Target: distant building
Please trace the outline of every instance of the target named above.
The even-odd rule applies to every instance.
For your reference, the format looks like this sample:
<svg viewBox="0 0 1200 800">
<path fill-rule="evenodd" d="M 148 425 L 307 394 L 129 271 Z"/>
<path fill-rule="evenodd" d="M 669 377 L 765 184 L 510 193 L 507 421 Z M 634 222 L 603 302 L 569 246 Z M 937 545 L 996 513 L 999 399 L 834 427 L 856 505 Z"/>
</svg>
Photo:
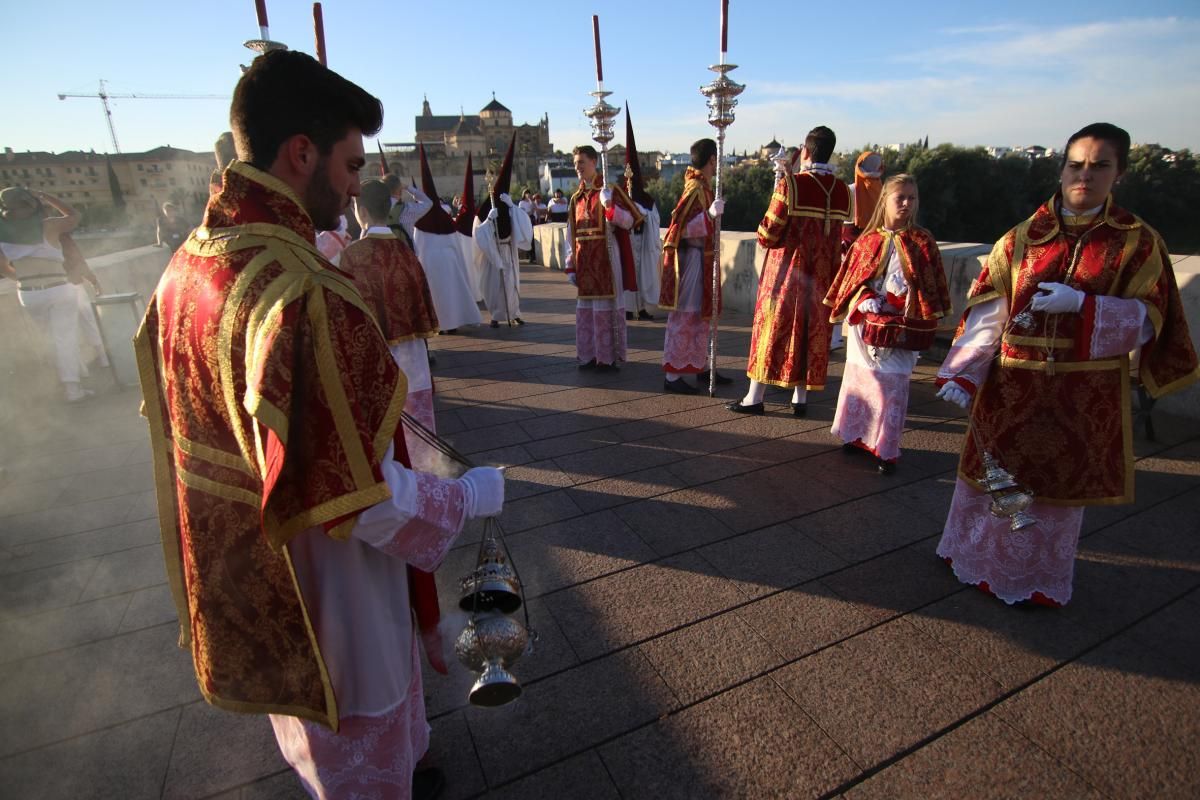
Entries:
<svg viewBox="0 0 1200 800">
<path fill-rule="evenodd" d="M 434 115 L 427 97 L 423 102 L 421 114 L 415 117 L 415 142 L 424 144 L 429 153 L 439 149 L 448 156 L 503 156 L 514 133 L 516 137 L 515 152 L 528 157 L 536 158 L 554 152 L 549 137 L 548 114 L 535 124 L 514 125 L 512 112 L 497 100 L 493 94 L 492 100 L 475 115 L 466 115 L 460 110 L 460 115 Z"/>
<path fill-rule="evenodd" d="M 538 187 L 543 196 L 551 196 L 556 189 L 561 189 L 565 195 L 571 195 L 579 185 L 579 179 L 572 164 L 561 158 L 553 158 L 542 161 L 539 167 L 539 176 Z"/>
<path fill-rule="evenodd" d="M 1002 146 L 990 146 L 985 149 L 991 157 L 998 159 L 1006 156 L 1013 152 L 1012 147 Z"/>
<path fill-rule="evenodd" d="M 209 176 L 216 165 L 212 153 L 201 153 L 165 146 L 141 153 L 99 154 L 94 152 L 70 151 L 61 153 L 31 152 L 18 153 L 7 147 L 0 161 L 0 187 L 18 186 L 54 195 L 81 211 L 113 207 L 115 203 L 108 170 L 110 164 L 127 211 L 131 217 L 153 217 L 158 206 L 169 200 L 181 206 L 188 217 L 197 221 L 207 200 Z"/>
</svg>

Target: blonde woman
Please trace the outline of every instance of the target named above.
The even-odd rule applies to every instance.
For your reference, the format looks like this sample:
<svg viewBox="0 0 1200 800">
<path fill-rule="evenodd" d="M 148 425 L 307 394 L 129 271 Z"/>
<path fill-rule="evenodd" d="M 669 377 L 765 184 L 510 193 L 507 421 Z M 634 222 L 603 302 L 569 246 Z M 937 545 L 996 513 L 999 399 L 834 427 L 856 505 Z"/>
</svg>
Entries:
<svg viewBox="0 0 1200 800">
<path fill-rule="evenodd" d="M 825 299 L 835 324 L 848 319 L 850 326 L 845 368 L 831 432 L 841 437 L 848 452 L 869 451 L 876 459 L 878 471 L 886 475 L 894 471 L 900 452 L 899 444 L 905 421 L 910 378 L 920 352 L 931 344 L 938 320 L 950 312 L 951 302 L 938 247 L 932 234 L 916 224 L 919 197 L 916 181 L 910 174 L 899 174 L 886 180 L 872 216 L 847 255 Z"/>
</svg>

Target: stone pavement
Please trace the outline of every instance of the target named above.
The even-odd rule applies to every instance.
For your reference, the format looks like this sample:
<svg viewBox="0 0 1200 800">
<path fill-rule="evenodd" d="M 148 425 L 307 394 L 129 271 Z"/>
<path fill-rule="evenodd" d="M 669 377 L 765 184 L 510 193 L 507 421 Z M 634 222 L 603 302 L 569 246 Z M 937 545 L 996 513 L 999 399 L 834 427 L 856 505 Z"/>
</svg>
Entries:
<svg viewBox="0 0 1200 800">
<path fill-rule="evenodd" d="M 934 555 L 964 429 L 963 418 L 933 396 L 934 363 L 922 360 L 913 387 L 904 454 L 895 476 L 879 477 L 867 460 L 844 456 L 828 431 L 839 381 L 812 399 L 809 419 L 792 418 L 780 391 L 765 417 L 734 417 L 715 399 L 661 393 L 662 322 L 630 325 L 631 362 L 613 376 L 575 369 L 570 291 L 560 273 L 528 268 L 523 275 L 525 328 L 480 329 L 435 340 L 439 430 L 479 463 L 510 465 L 504 529 L 526 586 L 540 650 L 514 667 L 526 694 L 503 709 L 475 709 L 465 702 L 471 676 L 454 664 L 451 678 L 427 679 L 433 760 L 448 773 L 447 798 L 776 797 L 1197 797 L 1200 790 L 1200 424 L 1161 415 L 1156 443 L 1137 436 L 1137 504 L 1087 511 L 1072 603 L 1066 609 L 1010 608 L 958 583 Z M 61 407 L 44 379 L 7 377 L 0 432 L 0 796 L 36 798 L 304 798 L 279 757 L 266 719 L 216 711 L 200 702 L 188 656 L 175 647 L 177 629 L 161 563 L 147 439 L 135 391 L 108 392 L 84 407 Z M 748 342 L 748 318 L 726 319 L 720 344 L 725 370 L 740 377 Z M 447 598 L 475 558 L 476 526 L 450 555 L 439 576 Z"/>
</svg>

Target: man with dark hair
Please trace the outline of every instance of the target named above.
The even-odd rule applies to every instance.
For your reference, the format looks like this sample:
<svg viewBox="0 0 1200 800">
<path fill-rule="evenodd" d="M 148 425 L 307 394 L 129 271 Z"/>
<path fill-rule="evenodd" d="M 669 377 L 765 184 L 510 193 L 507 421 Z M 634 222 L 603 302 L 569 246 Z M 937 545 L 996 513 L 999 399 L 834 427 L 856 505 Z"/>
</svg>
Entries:
<svg viewBox="0 0 1200 800">
<path fill-rule="evenodd" d="M 578 290 L 576 317 L 577 356 L 580 369 L 616 370 L 626 355 L 626 321 L 624 315 L 624 288 L 636 288 L 630 230 L 643 219 L 635 203 L 619 185 L 607 185 L 598 168 L 599 153 L 588 144 L 573 149 L 574 165 L 581 185 L 571 198 L 566 235 L 566 272 L 568 279 Z"/>
<path fill-rule="evenodd" d="M 684 191 L 673 212 L 664 243 L 658 305 L 669 311 L 663 351 L 664 389 L 672 393 L 695 394 L 697 389 L 682 379 L 683 375 L 694 374 L 701 385 L 708 383 L 707 360 L 707 339 L 714 306 L 712 289 L 714 233 L 713 220 L 723 212 L 723 200 L 715 200 L 710 184 L 717 167 L 717 148 L 714 139 L 700 139 L 691 146 L 691 164 L 685 172 Z M 718 375 L 717 383 L 728 384 L 732 379 Z M 720 312 L 720 297 L 715 302 L 715 314 Z"/>
<path fill-rule="evenodd" d="M 446 480 L 411 470 L 399 421 L 407 384 L 378 325 L 349 276 L 333 268 L 312 244 L 316 227 L 331 227 L 360 188 L 358 173 L 365 162 L 362 137 L 379 131 L 383 114 L 378 100 L 301 52 L 272 51 L 256 59 L 235 89 L 230 117 L 239 158 L 228 166 L 222 191 L 209 202 L 202 227 L 175 253 L 151 299 L 135 343 L 152 443 L 167 576 L 180 618 L 181 646 L 190 648 L 201 692 L 210 704 L 235 711 L 269 714 L 283 755 L 315 798 L 424 795 L 441 776 L 412 770 L 429 745 L 415 627 L 437 624 L 431 574 L 470 518 L 496 515 L 503 505 L 503 475 L 495 469 L 471 469 L 459 480 Z M 441 664 L 441 653 L 429 650 L 430 661 Z"/>
<path fill-rule="evenodd" d="M 355 213 L 363 231 L 363 237 L 347 246 L 341 254 L 339 267 L 352 276 L 366 305 L 373 313 L 393 357 L 407 379 L 407 396 L 404 410 L 430 430 L 435 430 L 432 381 L 430 373 L 426 340 L 438 334 L 439 322 L 427 277 L 417 257 L 386 224 L 391 209 L 389 191 L 383 181 L 372 179 L 362 182 L 360 195 L 355 199 Z M 437 454 L 410 430 L 405 439 L 412 466 L 417 470 L 432 471 L 436 466 Z"/>
<path fill-rule="evenodd" d="M 737 413 L 764 414 L 763 399 L 767 385 L 793 389 L 791 405 L 794 416 L 806 416 L 807 391 L 823 389 L 827 371 L 832 327 L 822 303 L 840 262 L 841 225 L 849 218 L 850 198 L 846 185 L 837 179 L 829 162 L 837 140 L 832 130 L 823 125 L 810 130 L 800 154 L 801 171 L 794 174 L 782 165 L 777 172 L 778 181 L 768 209 L 758 229 L 758 241 L 769 252 L 759 282 L 747 371 L 750 383 L 747 395 L 727 407 Z"/>
<path fill-rule="evenodd" d="M 1129 134 L 1112 124 L 1094 122 L 1071 136 L 1064 152 L 1059 191 L 1027 219 L 998 240 L 971 289 L 954 344 L 938 373 L 939 397 L 969 410 L 972 434 L 965 437 L 954 494 L 938 550 L 962 582 L 972 584 L 1010 604 L 1025 602 L 1059 607 L 1071 599 L 1075 557 L 1085 506 L 1130 503 L 1135 499 L 1130 400 L 1130 353 L 1137 362 L 1136 378 L 1155 399 L 1196 382 L 1200 372 L 1168 251 L 1159 234 L 1134 214 L 1117 206 L 1109 192 L 1128 164 Z M 987 469 L 984 449 L 1033 494 L 1025 525 L 1015 534 L 1011 520 L 993 514 L 992 500 L 981 481 Z"/>
</svg>

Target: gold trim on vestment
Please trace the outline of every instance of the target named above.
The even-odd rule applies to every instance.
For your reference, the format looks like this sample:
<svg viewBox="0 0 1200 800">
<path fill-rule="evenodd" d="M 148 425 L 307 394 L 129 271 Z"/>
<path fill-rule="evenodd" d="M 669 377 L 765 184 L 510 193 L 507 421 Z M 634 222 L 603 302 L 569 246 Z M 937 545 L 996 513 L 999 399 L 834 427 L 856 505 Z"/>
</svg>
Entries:
<svg viewBox="0 0 1200 800">
<path fill-rule="evenodd" d="M 215 465 L 238 471 L 254 479 L 260 479 L 259 475 L 236 454 L 226 452 L 186 438 L 182 435 L 176 434 L 173 441 L 180 451 L 191 457 L 205 461 Z"/>
<path fill-rule="evenodd" d="M 235 368 L 242 366 L 234 363 L 233 354 L 233 343 L 236 328 L 239 324 L 238 313 L 248 292 L 262 270 L 275 260 L 268 245 L 261 252 L 254 255 L 236 277 L 226 297 L 219 324 L 217 345 L 218 351 L 218 372 L 223 398 L 231 429 L 246 463 L 257 463 L 256 455 L 252 449 L 247 434 L 241 423 L 240 405 L 236 389 Z"/>
<path fill-rule="evenodd" d="M 337 362 L 329 330 L 329 322 L 323 292 L 315 292 L 308 298 L 307 313 L 311 322 L 318 375 L 327 400 L 351 475 L 356 489 L 365 489 L 375 483 L 372 466 L 363 448 L 352 408 L 341 378 L 341 371 Z"/>
<path fill-rule="evenodd" d="M 1047 348 L 1061 349 L 1074 346 L 1074 340 L 1069 338 L 1054 338 L 1034 336 L 1027 336 L 1005 333 L 1002 337 L 1002 343 L 1017 346 L 1030 347 L 1042 349 Z"/>
<path fill-rule="evenodd" d="M 386 482 L 381 481 L 373 486 L 340 496 L 308 509 L 281 523 L 273 516 L 264 520 L 264 528 L 272 548 L 278 550 L 297 534 L 312 527 L 323 526 L 327 522 L 362 510 L 390 499 L 392 495 Z M 337 536 L 333 538 L 346 538 L 346 536 Z"/>
<path fill-rule="evenodd" d="M 156 298 L 152 297 L 151 304 L 134 338 L 134 347 L 143 395 L 151 401 L 142 403 L 142 411 L 148 422 L 155 479 L 156 504 L 166 572 L 179 623 L 178 647 L 183 648 L 191 645 L 190 610 L 183 575 L 180 535 L 177 522 L 176 487 L 172 474 L 171 446 L 166 434 L 166 425 L 162 414 L 163 400 L 158 372 L 154 356 L 154 346 L 146 327 L 151 311 L 156 309 Z"/>
<path fill-rule="evenodd" d="M 339 718 L 337 700 L 311 619 L 294 567 L 289 551 L 284 547 L 282 552 L 302 614 L 306 633 L 318 667 L 326 704 L 326 719 L 315 719 L 325 724 L 334 732 L 338 732 Z"/>
<path fill-rule="evenodd" d="M 262 500 L 259 495 L 246 489 L 203 477 L 177 466 L 176 475 L 179 482 L 194 490 L 226 500 L 243 503 L 261 511 Z"/>
<path fill-rule="evenodd" d="M 1120 365 L 1120 359 L 1103 359 L 1099 360 L 1077 361 L 1053 361 L 1053 372 L 1101 371 L 1106 370 L 1118 369 Z M 1000 366 L 1039 371 L 1047 371 L 1052 363 L 1044 360 L 1023 359 L 1000 354 Z"/>
</svg>

